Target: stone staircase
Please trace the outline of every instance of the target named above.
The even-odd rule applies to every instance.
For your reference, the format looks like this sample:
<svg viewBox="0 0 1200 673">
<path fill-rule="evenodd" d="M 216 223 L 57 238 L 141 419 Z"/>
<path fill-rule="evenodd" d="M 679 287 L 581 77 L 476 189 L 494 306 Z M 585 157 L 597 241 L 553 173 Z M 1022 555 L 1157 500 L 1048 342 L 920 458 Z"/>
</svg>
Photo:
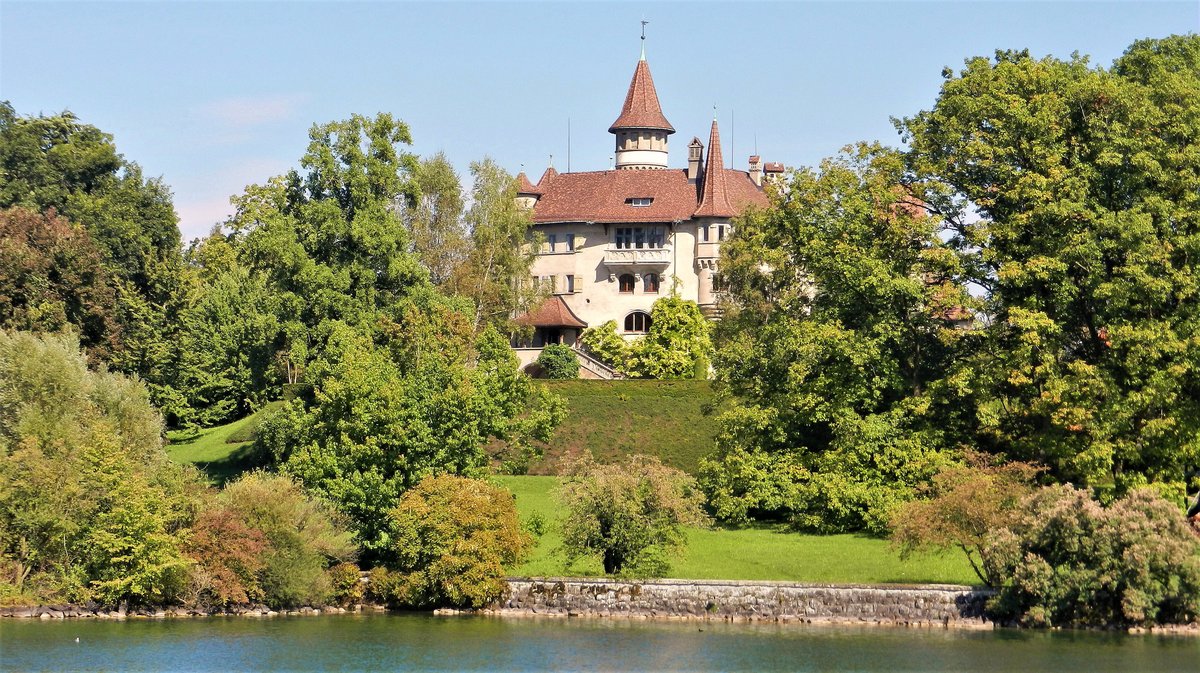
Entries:
<svg viewBox="0 0 1200 673">
<path fill-rule="evenodd" d="M 589 378 L 606 380 L 625 379 L 624 375 L 584 350 L 576 346 L 572 346 L 581 367 L 580 378 Z"/>
</svg>

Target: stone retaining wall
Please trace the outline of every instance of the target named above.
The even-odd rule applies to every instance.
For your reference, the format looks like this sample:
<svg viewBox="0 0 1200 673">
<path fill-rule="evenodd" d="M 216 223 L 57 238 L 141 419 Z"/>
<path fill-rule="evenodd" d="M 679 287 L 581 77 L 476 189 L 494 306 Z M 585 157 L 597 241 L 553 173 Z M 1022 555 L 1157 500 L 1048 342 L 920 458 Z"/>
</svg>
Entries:
<svg viewBox="0 0 1200 673">
<path fill-rule="evenodd" d="M 624 581 L 545 578 L 546 579 L 509 579 L 510 597 L 490 609 L 494 613 L 505 615 L 551 615 L 613 617 L 876 623 L 904 625 L 940 625 L 971 628 L 992 627 L 984 615 L 984 605 L 991 592 L 963 586 L 936 585 L 902 586 L 824 585 L 771 582 L 702 581 L 676 580 Z"/>
</svg>

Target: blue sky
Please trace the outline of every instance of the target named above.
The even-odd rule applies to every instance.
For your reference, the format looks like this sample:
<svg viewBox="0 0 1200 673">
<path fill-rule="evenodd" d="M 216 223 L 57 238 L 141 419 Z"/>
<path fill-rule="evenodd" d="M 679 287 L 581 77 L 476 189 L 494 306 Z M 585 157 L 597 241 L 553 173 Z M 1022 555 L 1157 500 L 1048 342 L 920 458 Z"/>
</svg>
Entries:
<svg viewBox="0 0 1200 673">
<path fill-rule="evenodd" d="M 0 3 L 0 95 L 24 114 L 66 110 L 114 135 L 120 151 L 171 185 L 185 238 L 199 236 L 229 213 L 228 196 L 294 166 L 304 150 L 310 124 L 388 110 L 411 125 L 416 153 L 444 151 L 464 175 L 469 162 L 489 154 L 514 173 L 523 166 L 535 181 L 553 153 L 556 169 L 567 168 L 567 119 L 571 125 L 571 170 L 607 169 L 613 142 L 607 126 L 616 118 L 638 57 L 640 19 L 648 19 L 647 55 L 665 114 L 678 131 L 672 138 L 672 165 L 684 166 L 686 144 L 694 134 L 704 139 L 716 104 L 727 162 L 743 168 L 755 144 L 765 160 L 810 166 L 854 140 L 899 141 L 889 119 L 930 107 L 937 93 L 943 66 L 959 67 L 969 55 L 991 55 L 996 48 L 1029 48 L 1034 55 L 1088 53 L 1096 64 L 1109 65 L 1134 39 L 1200 31 L 1200 2 L 1010 2 L 567 3 L 224 2 L 28 3 L 6 0 Z"/>
</svg>

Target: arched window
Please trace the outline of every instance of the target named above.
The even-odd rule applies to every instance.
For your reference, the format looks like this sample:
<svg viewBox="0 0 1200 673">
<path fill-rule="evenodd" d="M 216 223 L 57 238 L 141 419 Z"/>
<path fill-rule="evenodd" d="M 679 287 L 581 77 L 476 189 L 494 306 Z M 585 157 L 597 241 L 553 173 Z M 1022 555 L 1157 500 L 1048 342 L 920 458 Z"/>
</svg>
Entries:
<svg viewBox="0 0 1200 673">
<path fill-rule="evenodd" d="M 644 333 L 648 332 L 651 322 L 650 315 L 642 311 L 636 311 L 627 315 L 624 322 L 624 331 L 628 333 Z"/>
<path fill-rule="evenodd" d="M 624 293 L 634 293 L 635 281 L 633 274 L 622 274 L 619 278 L 619 292 Z"/>
<path fill-rule="evenodd" d="M 643 275 L 644 283 L 644 293 L 658 293 L 660 283 L 658 275 L 653 273 Z"/>
</svg>

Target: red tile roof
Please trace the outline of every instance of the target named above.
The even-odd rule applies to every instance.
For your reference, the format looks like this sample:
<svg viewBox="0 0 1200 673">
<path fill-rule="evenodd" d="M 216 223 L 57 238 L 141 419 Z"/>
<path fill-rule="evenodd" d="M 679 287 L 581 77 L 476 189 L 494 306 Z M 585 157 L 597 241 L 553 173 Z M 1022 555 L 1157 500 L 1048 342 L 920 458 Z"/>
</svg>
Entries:
<svg viewBox="0 0 1200 673">
<path fill-rule="evenodd" d="M 648 65 L 645 60 L 640 60 L 637 65 L 620 115 L 608 131 L 613 134 L 619 129 L 661 129 L 673 134 L 675 130 L 662 113 Z"/>
<path fill-rule="evenodd" d="M 704 175 L 701 201 L 694 214 L 695 217 L 732 217 L 738 213 L 733 206 L 729 199 L 726 176 L 726 172 L 723 168 L 723 163 L 717 122 L 714 118 L 711 128 L 708 149 L 707 168 Z"/>
<path fill-rule="evenodd" d="M 586 328 L 587 324 L 577 316 L 560 296 L 555 295 L 548 298 L 536 309 L 517 318 L 519 324 L 537 327 L 570 327 L 580 329 Z"/>
<path fill-rule="evenodd" d="M 524 172 L 522 171 L 517 175 L 518 189 L 518 194 L 540 195 L 542 191 L 532 184 Z"/>
<path fill-rule="evenodd" d="M 698 208 L 696 186 L 688 182 L 686 169 L 664 169 L 659 170 L 616 170 L 557 174 L 548 182 L 544 176 L 538 187 L 543 193 L 533 210 L 533 222 L 538 223 L 569 222 L 671 222 L 691 219 Z M 735 214 L 748 205 L 767 207 L 768 201 L 763 191 L 754 184 L 747 172 L 725 168 L 718 179 L 725 183 L 731 214 Z M 634 206 L 626 200 L 636 198 L 652 198 L 650 206 Z"/>
</svg>

